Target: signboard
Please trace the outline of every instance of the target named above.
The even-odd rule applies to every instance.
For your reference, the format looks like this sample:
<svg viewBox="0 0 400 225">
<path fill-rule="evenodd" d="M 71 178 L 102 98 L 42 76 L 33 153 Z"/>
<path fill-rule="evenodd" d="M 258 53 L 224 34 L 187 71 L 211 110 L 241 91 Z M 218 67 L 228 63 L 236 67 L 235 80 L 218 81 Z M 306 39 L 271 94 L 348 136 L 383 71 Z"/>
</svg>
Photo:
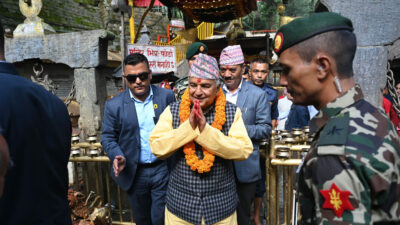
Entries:
<svg viewBox="0 0 400 225">
<path fill-rule="evenodd" d="M 138 53 L 142 54 L 146 56 L 149 62 L 149 66 L 153 73 L 162 73 L 175 72 L 177 71 L 176 58 L 176 51 L 175 46 L 164 46 L 148 45 L 128 44 L 127 49 L 127 54 Z"/>
</svg>

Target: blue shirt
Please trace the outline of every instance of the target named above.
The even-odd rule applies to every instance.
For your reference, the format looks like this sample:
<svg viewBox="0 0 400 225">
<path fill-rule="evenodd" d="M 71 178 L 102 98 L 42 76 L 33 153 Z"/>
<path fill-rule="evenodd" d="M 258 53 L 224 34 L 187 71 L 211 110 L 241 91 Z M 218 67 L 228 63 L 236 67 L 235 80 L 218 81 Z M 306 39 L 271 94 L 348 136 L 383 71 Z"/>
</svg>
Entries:
<svg viewBox="0 0 400 225">
<path fill-rule="evenodd" d="M 278 119 L 279 114 L 277 106 L 278 106 L 277 90 L 276 90 L 271 86 L 269 84 L 265 84 L 260 88 L 263 90 L 266 92 L 267 92 L 268 97 L 268 101 L 271 105 L 271 120 Z"/>
<path fill-rule="evenodd" d="M 144 164 L 148 164 L 156 161 L 157 159 L 152 153 L 150 148 L 149 141 L 149 137 L 155 125 L 154 120 L 155 115 L 154 111 L 153 100 L 153 93 L 150 85 L 150 92 L 148 97 L 143 102 L 135 98 L 130 90 L 129 91 L 131 99 L 134 101 L 139 125 L 141 150 L 140 153 L 139 163 Z"/>
</svg>

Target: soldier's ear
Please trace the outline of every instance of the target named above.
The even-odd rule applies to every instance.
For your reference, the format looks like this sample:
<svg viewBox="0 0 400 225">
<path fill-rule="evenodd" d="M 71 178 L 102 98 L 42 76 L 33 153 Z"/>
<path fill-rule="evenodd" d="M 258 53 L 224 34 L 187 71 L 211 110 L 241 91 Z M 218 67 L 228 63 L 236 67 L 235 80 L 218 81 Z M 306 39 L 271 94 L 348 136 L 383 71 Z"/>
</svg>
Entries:
<svg viewBox="0 0 400 225">
<path fill-rule="evenodd" d="M 318 54 L 313 58 L 315 69 L 318 79 L 322 80 L 327 78 L 328 77 L 330 72 L 331 72 L 331 58 L 324 54 Z"/>
</svg>

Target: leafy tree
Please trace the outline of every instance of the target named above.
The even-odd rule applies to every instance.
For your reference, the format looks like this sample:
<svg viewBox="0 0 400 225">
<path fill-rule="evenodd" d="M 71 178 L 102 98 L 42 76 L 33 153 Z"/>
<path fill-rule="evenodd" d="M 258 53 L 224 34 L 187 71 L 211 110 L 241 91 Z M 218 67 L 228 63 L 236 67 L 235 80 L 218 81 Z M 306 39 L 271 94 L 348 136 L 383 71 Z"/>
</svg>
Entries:
<svg viewBox="0 0 400 225">
<path fill-rule="evenodd" d="M 282 0 L 263 0 L 257 2 L 258 10 L 252 12 L 248 15 L 242 18 L 242 22 L 244 30 L 271 30 L 279 28 L 279 14 L 277 10 L 278 5 L 282 3 Z M 295 17 L 308 15 L 313 11 L 317 0 L 286 0 L 285 3 L 287 2 L 285 11 L 283 15 L 290 16 L 295 16 Z"/>
</svg>

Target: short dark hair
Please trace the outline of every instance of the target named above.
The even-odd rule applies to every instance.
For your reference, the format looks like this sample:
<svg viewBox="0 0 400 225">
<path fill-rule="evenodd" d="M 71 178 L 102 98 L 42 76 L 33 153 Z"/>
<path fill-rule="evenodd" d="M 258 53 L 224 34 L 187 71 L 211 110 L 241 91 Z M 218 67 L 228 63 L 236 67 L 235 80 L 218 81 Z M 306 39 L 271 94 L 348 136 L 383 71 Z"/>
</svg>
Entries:
<svg viewBox="0 0 400 225">
<path fill-rule="evenodd" d="M 4 53 L 4 32 L 3 27 L 0 19 L 0 55 L 3 55 Z"/>
<path fill-rule="evenodd" d="M 267 64 L 267 65 L 269 69 L 269 66 L 266 60 L 262 58 L 257 58 L 253 59 L 250 63 L 250 68 L 252 68 L 253 63 L 254 63 L 265 64 L 263 63 Z"/>
<path fill-rule="evenodd" d="M 350 31 L 344 30 L 339 30 L 335 31 L 331 31 L 320 34 L 313 37 L 300 43 L 296 44 L 293 48 L 306 63 L 310 63 L 311 61 L 318 51 L 324 52 L 330 55 L 335 60 L 337 67 L 338 74 L 343 78 L 353 77 L 353 70 L 352 63 L 355 55 L 357 44 L 356 37 L 354 33 Z"/>
<path fill-rule="evenodd" d="M 249 72 L 249 66 L 245 65 L 245 69 L 244 74 L 248 74 Z"/>
<path fill-rule="evenodd" d="M 124 59 L 124 65 L 130 65 L 134 66 L 140 63 L 142 63 L 144 62 L 149 70 L 150 70 L 148 60 L 143 54 L 138 53 L 134 53 L 129 55 Z"/>
</svg>

